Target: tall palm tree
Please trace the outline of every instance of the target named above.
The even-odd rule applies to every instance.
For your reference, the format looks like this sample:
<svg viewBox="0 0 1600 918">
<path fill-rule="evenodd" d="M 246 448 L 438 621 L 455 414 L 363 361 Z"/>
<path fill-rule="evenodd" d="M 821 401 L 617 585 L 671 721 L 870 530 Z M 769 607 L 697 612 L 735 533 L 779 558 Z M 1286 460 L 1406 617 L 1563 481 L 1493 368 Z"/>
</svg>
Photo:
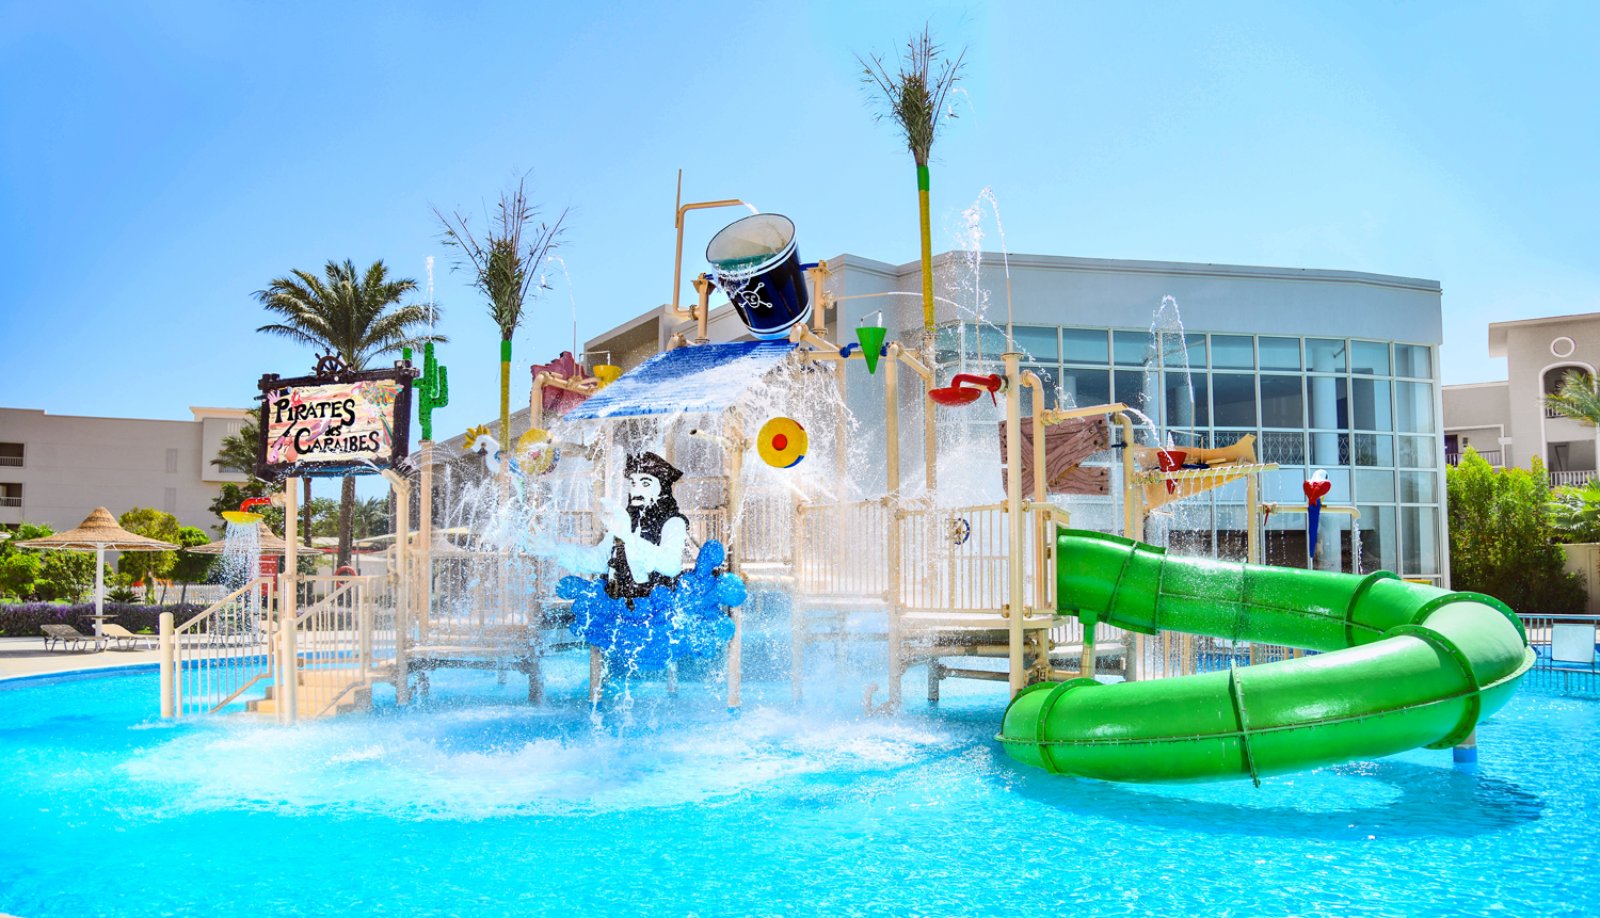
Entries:
<svg viewBox="0 0 1600 918">
<path fill-rule="evenodd" d="M 1570 370 L 1565 373 L 1556 393 L 1545 396 L 1545 406 L 1565 417 L 1585 423 L 1591 426 L 1600 426 L 1600 392 L 1592 375 L 1580 370 Z"/>
<path fill-rule="evenodd" d="M 257 328 L 259 332 L 286 337 L 317 349 L 337 354 L 347 367 L 357 371 L 366 369 L 372 361 L 430 341 L 442 342 L 448 339 L 432 333 L 429 327 L 438 308 L 421 304 L 399 305 L 400 300 L 418 289 L 415 280 L 408 278 L 391 279 L 382 260 L 375 261 L 363 272 L 358 272 L 352 261 L 326 263 L 321 277 L 301 269 L 271 281 L 266 289 L 254 294 L 263 307 L 280 321 Z M 355 479 L 347 475 L 342 481 L 339 534 L 338 566 L 349 563 L 351 547 L 351 516 L 355 501 Z"/>
<path fill-rule="evenodd" d="M 953 59 L 943 56 L 943 49 L 932 40 L 926 25 L 921 34 L 909 38 L 897 71 L 892 74 L 878 54 L 856 58 L 863 68 L 862 82 L 886 109 L 876 115 L 877 120 L 889 120 L 899 128 L 916 165 L 919 209 L 922 273 L 922 293 L 925 333 L 931 345 L 935 319 L 931 261 L 931 236 L 929 162 L 938 127 L 942 121 L 956 117 L 947 107 L 949 93 L 960 78 L 964 64 L 965 48 Z"/>
<path fill-rule="evenodd" d="M 475 286 L 488 297 L 490 316 L 499 328 L 501 370 L 499 439 L 506 453 L 510 454 L 510 375 L 513 336 L 522 319 L 524 307 L 531 291 L 547 289 L 539 271 L 550 253 L 560 246 L 568 211 L 564 209 L 553 223 L 536 222 L 539 209 L 528 201 L 524 176 L 513 189 L 502 193 L 489 229 L 480 237 L 471 231 L 466 215 L 458 211 L 448 216 L 437 208 L 433 210 L 443 229 L 445 243 L 460 249 L 461 259 L 457 266 L 471 269 Z"/>
</svg>

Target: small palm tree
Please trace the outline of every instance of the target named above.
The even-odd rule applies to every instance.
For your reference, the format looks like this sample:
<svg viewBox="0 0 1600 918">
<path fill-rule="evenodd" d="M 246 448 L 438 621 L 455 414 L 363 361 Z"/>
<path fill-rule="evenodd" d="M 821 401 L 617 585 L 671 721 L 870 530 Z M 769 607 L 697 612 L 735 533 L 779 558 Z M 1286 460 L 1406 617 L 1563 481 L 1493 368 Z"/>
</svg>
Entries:
<svg viewBox="0 0 1600 918">
<path fill-rule="evenodd" d="M 899 128 L 916 165 L 919 208 L 925 333 L 931 338 L 935 320 L 931 260 L 931 228 L 928 166 L 939 123 L 956 116 L 947 106 L 949 94 L 961 77 L 966 51 L 962 50 L 953 60 L 943 56 L 943 49 L 932 40 L 926 25 L 922 33 L 909 39 L 897 71 L 892 74 L 878 54 L 856 58 L 863 68 L 862 80 L 870 92 L 886 109 L 875 116 L 877 120 L 889 120 Z"/>
<path fill-rule="evenodd" d="M 1579 370 L 1570 370 L 1565 373 L 1556 393 L 1544 396 L 1547 407 L 1565 417 L 1585 423 L 1591 426 L 1600 426 L 1600 390 L 1596 389 L 1595 380 L 1586 372 Z"/>
<path fill-rule="evenodd" d="M 238 433 L 225 435 L 220 443 L 217 456 L 211 460 L 211 464 L 224 471 L 244 473 L 252 483 L 256 481 L 256 464 L 259 441 L 259 409 L 250 409 L 250 419 L 245 421 Z M 312 546 L 311 477 L 304 477 L 302 481 L 303 487 L 302 510 L 302 528 L 303 544 L 308 548 Z"/>
<path fill-rule="evenodd" d="M 503 192 L 489 229 L 481 238 L 471 231 L 467 216 L 458 211 L 448 216 L 437 208 L 433 210 L 443 229 L 445 243 L 460 249 L 461 259 L 457 266 L 471 269 L 476 287 L 487 296 L 491 317 L 500 330 L 500 354 L 501 368 L 499 442 L 510 452 L 510 375 L 513 336 L 521 321 L 528 297 L 533 291 L 546 289 L 539 271 L 551 252 L 559 247 L 569 211 L 564 209 L 553 223 L 535 222 L 540 210 L 528 201 L 524 178 L 519 180 L 514 190 Z"/>
<path fill-rule="evenodd" d="M 381 259 L 359 273 L 352 261 L 328 261 L 321 277 L 301 269 L 271 281 L 266 289 L 254 294 L 263 307 L 278 317 L 280 321 L 257 328 L 259 332 L 286 337 L 322 351 L 333 352 L 352 370 L 365 370 L 373 360 L 430 342 L 442 342 L 448 340 L 429 331 L 438 307 L 419 304 L 399 305 L 401 300 L 418 289 L 413 278 L 391 278 Z M 351 516 L 355 501 L 355 478 L 347 476 L 342 481 L 339 535 L 338 563 L 341 567 L 349 562 L 351 547 Z"/>
</svg>

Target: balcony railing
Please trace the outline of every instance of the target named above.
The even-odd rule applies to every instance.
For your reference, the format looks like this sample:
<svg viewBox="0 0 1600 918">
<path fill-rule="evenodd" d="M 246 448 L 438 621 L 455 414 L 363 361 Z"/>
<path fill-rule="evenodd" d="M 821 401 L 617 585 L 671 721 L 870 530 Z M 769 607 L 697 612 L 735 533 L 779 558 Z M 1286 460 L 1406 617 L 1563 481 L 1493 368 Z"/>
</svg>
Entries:
<svg viewBox="0 0 1600 918">
<path fill-rule="evenodd" d="M 1561 412 L 1553 408 L 1546 406 L 1544 409 L 1544 417 L 1548 419 L 1552 419 L 1566 417 Z"/>
<path fill-rule="evenodd" d="M 22 507 L 22 498 L 19 496 L 0 496 L 0 507 L 13 507 L 18 508 Z"/>
<path fill-rule="evenodd" d="M 22 467 L 24 463 L 23 456 L 10 456 L 0 455 L 0 467 Z"/>
<path fill-rule="evenodd" d="M 1484 450 L 1477 453 L 1493 467 L 1502 467 L 1502 450 Z M 1453 467 L 1458 465 L 1463 453 L 1447 452 L 1445 458 L 1448 465 Z"/>
<path fill-rule="evenodd" d="M 1574 486 L 1583 486 L 1595 478 L 1597 474 L 1596 470 L 1550 470 L 1548 474 L 1551 487 Z"/>
</svg>

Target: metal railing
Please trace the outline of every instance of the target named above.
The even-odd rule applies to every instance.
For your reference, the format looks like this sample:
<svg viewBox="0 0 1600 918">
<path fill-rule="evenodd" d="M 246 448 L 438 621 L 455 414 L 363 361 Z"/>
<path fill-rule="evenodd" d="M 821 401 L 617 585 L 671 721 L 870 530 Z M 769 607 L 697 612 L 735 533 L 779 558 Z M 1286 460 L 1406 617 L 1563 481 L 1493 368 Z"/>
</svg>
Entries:
<svg viewBox="0 0 1600 918">
<path fill-rule="evenodd" d="M 1550 485 L 1554 487 L 1571 486 L 1583 486 L 1596 477 L 1596 470 L 1558 471 L 1552 470 L 1548 472 Z"/>
<path fill-rule="evenodd" d="M 794 574 L 797 592 L 807 598 L 858 598 L 887 599 L 890 580 L 889 536 L 891 524 L 891 513 L 888 498 L 829 504 L 803 504 L 797 508 L 795 516 L 795 555 Z"/>
<path fill-rule="evenodd" d="M 1596 647 L 1600 640 L 1600 616 L 1519 614 L 1536 655 L 1535 665 L 1523 680 L 1524 688 L 1535 692 L 1600 698 L 1600 665 L 1596 656 Z"/>
<path fill-rule="evenodd" d="M 273 677 L 274 662 L 270 628 L 276 597 L 276 584 L 273 578 L 257 578 L 213 604 L 183 625 L 174 627 L 172 613 L 163 613 L 160 618 L 160 664 L 161 716 L 172 717 L 214 712 L 232 703 L 260 681 Z"/>
<path fill-rule="evenodd" d="M 22 499 L 20 496 L 15 497 L 9 496 L 0 496 L 0 507 L 14 507 L 19 508 L 23 506 Z"/>
<path fill-rule="evenodd" d="M 374 577 L 341 577 L 321 599 L 298 613 L 281 652 L 285 672 L 280 679 L 279 710 L 292 713 L 291 720 L 300 716 L 320 717 L 357 692 L 369 691 L 379 650 L 375 645 L 378 638 L 368 587 Z"/>
<path fill-rule="evenodd" d="M 20 456 L 10 456 L 0 455 L 0 467 L 22 467 L 24 464 L 24 457 Z"/>
<path fill-rule="evenodd" d="M 1503 452 L 1499 450 L 1481 450 L 1476 452 L 1492 467 L 1501 467 Z M 1459 452 L 1446 452 L 1445 457 L 1446 464 L 1452 467 L 1457 467 L 1464 453 Z"/>
</svg>

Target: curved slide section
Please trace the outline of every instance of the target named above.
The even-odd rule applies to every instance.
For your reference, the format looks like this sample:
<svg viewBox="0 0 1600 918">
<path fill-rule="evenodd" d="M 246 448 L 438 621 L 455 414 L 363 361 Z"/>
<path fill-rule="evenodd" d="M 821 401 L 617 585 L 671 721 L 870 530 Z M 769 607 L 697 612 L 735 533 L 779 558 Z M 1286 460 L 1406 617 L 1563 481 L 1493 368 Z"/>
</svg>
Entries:
<svg viewBox="0 0 1600 918">
<path fill-rule="evenodd" d="M 1480 720 L 1502 707 L 1535 659 L 1520 621 L 1502 602 L 1486 596 L 1403 582 L 1387 571 L 1365 576 L 1166 556 L 1165 550 L 1104 533 L 1062 529 L 1057 536 L 1058 608 L 1080 618 L 1088 630 L 1099 622 L 1151 635 L 1160 629 L 1244 641 L 1281 644 L 1322 652 L 1316 655 L 1218 672 L 1106 685 L 1087 679 L 1037 684 L 1016 695 L 1007 709 L 999 739 L 1013 759 L 1058 773 L 1118 781 L 1147 782 L 1204 781 L 1290 772 L 1419 747 L 1448 748 L 1464 740 Z"/>
</svg>

